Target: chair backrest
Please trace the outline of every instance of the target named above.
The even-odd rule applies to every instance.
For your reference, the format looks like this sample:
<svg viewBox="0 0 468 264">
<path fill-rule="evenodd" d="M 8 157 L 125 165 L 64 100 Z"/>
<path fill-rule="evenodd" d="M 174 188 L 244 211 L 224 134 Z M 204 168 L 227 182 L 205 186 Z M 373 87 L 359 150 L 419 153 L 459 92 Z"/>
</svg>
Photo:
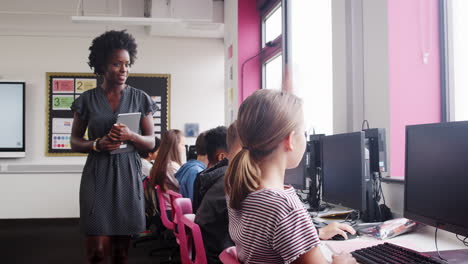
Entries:
<svg viewBox="0 0 468 264">
<path fill-rule="evenodd" d="M 181 255 L 181 259 L 183 264 L 207 264 L 207 259 L 202 236 L 201 231 L 199 227 L 194 221 L 195 215 L 186 212 L 192 212 L 191 201 L 189 198 L 180 198 L 175 200 L 174 206 L 177 214 L 178 224 L 179 236 Z"/>
<path fill-rule="evenodd" d="M 219 257 L 220 261 L 224 264 L 240 264 L 239 260 L 238 262 L 236 247 L 234 246 L 222 250 L 224 251 L 219 255 Z"/>
<path fill-rule="evenodd" d="M 167 209 L 170 210 L 171 210 L 171 218 L 173 223 L 175 224 L 177 221 L 175 210 L 173 210 L 174 202 L 176 199 L 184 197 L 182 195 L 182 194 L 176 192 L 171 190 L 167 190 L 166 193 L 169 199 L 169 202 L 171 206 L 172 207 Z M 175 231 L 177 231 L 176 228 Z M 176 227 L 175 225 L 174 228 Z"/>
<path fill-rule="evenodd" d="M 177 235 L 179 243 L 180 249 L 180 255 L 182 264 L 186 264 L 191 263 L 190 260 L 191 252 L 189 252 L 188 243 L 189 238 L 188 238 L 183 224 L 182 224 L 182 217 L 188 214 L 192 214 L 192 204 L 190 198 L 177 198 L 172 205 L 175 212 L 175 220 L 177 231 Z"/>
<path fill-rule="evenodd" d="M 166 198 L 164 194 L 168 195 L 170 200 L 170 204 L 172 205 L 174 200 L 182 197 L 182 195 L 173 191 L 169 190 L 168 191 L 164 193 L 159 185 L 156 185 L 155 188 L 157 195 L 159 207 L 161 218 L 161 220 L 163 224 L 167 229 L 174 230 L 175 226 L 174 224 L 175 214 L 174 210 L 172 210 L 171 209 L 166 207 Z M 171 210 L 171 217 L 171 221 L 167 215 L 167 214 L 166 210 Z"/>
</svg>

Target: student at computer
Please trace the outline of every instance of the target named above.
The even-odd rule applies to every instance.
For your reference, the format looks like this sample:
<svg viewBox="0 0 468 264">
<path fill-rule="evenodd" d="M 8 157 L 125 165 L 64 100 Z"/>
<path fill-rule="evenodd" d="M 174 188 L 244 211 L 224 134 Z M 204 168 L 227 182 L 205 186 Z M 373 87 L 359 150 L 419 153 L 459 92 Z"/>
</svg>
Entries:
<svg viewBox="0 0 468 264">
<path fill-rule="evenodd" d="M 216 170 L 220 167 L 227 165 L 227 161 L 225 158 L 227 155 L 227 147 L 226 142 L 227 128 L 224 126 L 218 126 L 218 127 L 211 129 L 207 131 L 205 136 L 207 151 L 208 160 L 208 164 L 207 169 L 199 173 L 194 183 L 194 194 L 192 203 L 193 207 L 193 211 L 195 214 L 199 206 L 203 197 L 210 186 L 213 185 L 220 176 L 224 175 L 224 170 L 221 174 Z"/>
<path fill-rule="evenodd" d="M 213 167 L 214 169 L 206 173 L 211 180 L 211 185 L 206 184 L 207 191 L 204 195 L 196 214 L 195 221 L 199 226 L 202 232 L 204 245 L 208 263 L 221 263 L 218 257 L 221 252 L 226 248 L 234 245 L 229 235 L 228 228 L 228 217 L 226 201 L 224 189 L 224 175 L 227 168 L 228 161 L 234 157 L 241 149 L 237 134 L 235 122 L 228 127 L 226 140 L 227 146 L 227 157 Z"/>
<path fill-rule="evenodd" d="M 197 154 L 196 159 L 192 159 L 186 162 L 175 174 L 175 176 L 178 181 L 180 185 L 180 192 L 183 197 L 189 198 L 193 201 L 193 189 L 194 183 L 198 173 L 199 173 L 205 169 L 208 163 L 208 160 L 206 150 L 205 133 L 200 133 L 196 140 L 195 149 Z"/>
<path fill-rule="evenodd" d="M 158 151 L 158 154 L 150 174 L 150 187 L 152 191 L 156 185 L 160 186 L 162 191 L 171 190 L 179 193 L 179 184 L 175 176 L 175 174 L 182 164 L 182 154 L 185 150 L 185 138 L 180 130 L 172 129 L 163 133 L 161 140 L 161 145 Z M 172 208 L 168 197 L 166 197 L 166 208 Z"/>
<path fill-rule="evenodd" d="M 195 221 L 199 226 L 202 232 L 205 249 L 207 257 L 209 263 L 221 263 L 218 257 L 221 252 L 226 248 L 235 245 L 229 235 L 228 226 L 229 225 L 227 207 L 224 188 L 224 175 L 229 162 L 242 148 L 237 132 L 236 121 L 228 127 L 226 140 L 228 153 L 226 159 L 220 162 L 220 165 L 215 165 L 216 169 L 212 170 L 211 174 L 215 175 L 214 182 L 211 186 L 207 186 L 207 190 L 196 213 Z M 318 230 L 320 239 L 327 240 L 338 234 L 342 235 L 346 238 L 346 231 L 353 233 L 356 231 L 350 226 L 343 223 L 334 222 Z"/>
<path fill-rule="evenodd" d="M 309 215 L 292 187 L 284 185 L 284 179 L 285 169 L 296 167 L 302 158 L 305 150 L 306 140 L 303 133 L 304 129 L 304 124 L 301 100 L 292 94 L 265 89 L 257 91 L 247 98 L 240 106 L 237 119 L 238 133 L 243 148 L 229 163 L 225 178 L 225 187 L 228 198 L 229 232 L 237 248 L 239 260 L 244 263 L 327 263 L 318 246 L 320 241 L 315 228 Z M 348 253 L 333 257 L 333 263 L 356 263 Z"/>
</svg>

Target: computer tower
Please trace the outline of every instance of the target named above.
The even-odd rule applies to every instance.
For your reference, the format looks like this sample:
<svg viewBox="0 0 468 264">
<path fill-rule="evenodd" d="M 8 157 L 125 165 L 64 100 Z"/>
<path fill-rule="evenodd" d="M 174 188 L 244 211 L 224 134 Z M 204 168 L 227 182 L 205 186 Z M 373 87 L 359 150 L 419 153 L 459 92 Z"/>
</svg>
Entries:
<svg viewBox="0 0 468 264">
<path fill-rule="evenodd" d="M 311 210 L 320 210 L 321 194 L 321 184 L 322 152 L 322 140 L 325 134 L 314 134 L 310 136 L 310 141 L 307 142 L 307 151 L 309 152 L 309 156 L 310 160 L 308 170 L 309 178 L 311 179 L 309 187 L 309 193 L 308 200 Z"/>
<path fill-rule="evenodd" d="M 374 128 L 368 129 L 363 130 L 365 133 L 365 138 L 368 139 L 368 146 L 370 154 L 370 162 L 369 164 L 371 172 L 375 172 L 379 173 L 387 171 L 387 165 L 386 142 L 386 133 L 384 128 Z"/>
<path fill-rule="evenodd" d="M 380 184 L 381 176 L 381 172 L 386 171 L 386 144 L 385 129 L 381 128 L 375 128 L 371 129 L 363 130 L 365 132 L 366 158 L 365 180 L 366 182 L 365 186 L 366 190 L 366 207 L 363 212 L 362 219 L 365 222 L 382 222 L 391 219 L 391 213 L 389 208 L 385 204 L 380 204 L 381 194 Z"/>
<path fill-rule="evenodd" d="M 373 179 L 369 179 L 371 180 L 366 181 L 366 207 L 364 211 L 363 212 L 362 218 L 363 222 L 369 223 L 370 222 L 379 222 L 384 221 L 381 214 L 379 210 L 379 205 L 377 201 L 375 199 L 373 193 Z"/>
</svg>

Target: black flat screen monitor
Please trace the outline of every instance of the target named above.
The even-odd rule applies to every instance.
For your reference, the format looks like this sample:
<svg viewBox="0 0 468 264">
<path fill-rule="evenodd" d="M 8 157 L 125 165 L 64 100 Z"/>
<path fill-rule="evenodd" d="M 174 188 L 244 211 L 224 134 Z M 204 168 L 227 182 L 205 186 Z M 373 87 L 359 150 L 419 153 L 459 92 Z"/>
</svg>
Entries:
<svg viewBox="0 0 468 264">
<path fill-rule="evenodd" d="M 25 82 L 21 81 L 0 81 L 0 121 L 2 133 L 0 139 L 0 158 L 16 158 L 25 156 Z"/>
<path fill-rule="evenodd" d="M 410 219 L 447 230 L 464 236 L 468 236 L 468 121 L 406 126 L 406 152 L 404 216 Z"/>
<path fill-rule="evenodd" d="M 323 193 L 322 197 L 323 201 L 344 206 L 353 209 L 362 211 L 366 211 L 365 164 L 365 141 L 364 132 L 355 132 L 353 133 L 340 134 L 323 137 L 322 145 L 322 153 Z"/>
</svg>

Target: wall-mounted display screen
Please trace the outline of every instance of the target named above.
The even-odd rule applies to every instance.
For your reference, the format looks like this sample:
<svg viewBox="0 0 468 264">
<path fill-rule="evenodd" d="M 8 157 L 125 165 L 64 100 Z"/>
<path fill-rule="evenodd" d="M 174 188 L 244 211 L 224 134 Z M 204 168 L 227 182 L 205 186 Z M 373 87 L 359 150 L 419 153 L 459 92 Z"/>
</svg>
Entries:
<svg viewBox="0 0 468 264">
<path fill-rule="evenodd" d="M 0 157 L 6 158 L 25 157 L 25 82 L 17 81 L 0 81 L 0 122 L 1 126 L 0 139 Z"/>
</svg>

